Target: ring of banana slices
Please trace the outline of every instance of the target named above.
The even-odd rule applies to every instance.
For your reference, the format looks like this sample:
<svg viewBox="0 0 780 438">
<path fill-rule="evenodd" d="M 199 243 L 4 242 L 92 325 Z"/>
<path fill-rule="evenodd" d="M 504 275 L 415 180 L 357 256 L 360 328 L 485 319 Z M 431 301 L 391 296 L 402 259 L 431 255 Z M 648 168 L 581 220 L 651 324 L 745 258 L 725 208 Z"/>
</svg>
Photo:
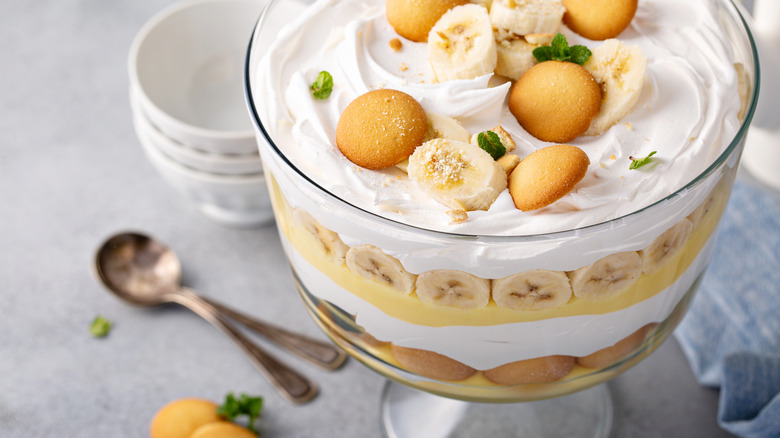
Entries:
<svg viewBox="0 0 780 438">
<path fill-rule="evenodd" d="M 430 306 L 468 311 L 482 309 L 492 302 L 498 307 L 520 312 L 560 308 L 575 299 L 596 302 L 602 302 L 615 298 L 632 287 L 642 275 L 649 275 L 675 259 L 690 238 L 694 227 L 692 220 L 685 218 L 658 236 L 650 245 L 639 251 L 618 252 L 604 257 L 591 264 L 572 271 L 556 271 L 537 269 L 519 272 L 499 279 L 485 279 L 460 270 L 436 269 L 416 275 L 407 271 L 399 260 L 373 245 L 365 244 L 351 247 L 345 244 L 337 233 L 324 227 L 305 211 L 298 208 L 292 211 L 292 225 L 302 229 L 312 247 L 336 268 L 344 266 L 357 278 L 384 286 L 410 299 L 417 299 Z M 699 216 L 710 213 L 701 211 L 705 206 L 708 210 L 714 201 L 709 196 L 693 214 Z"/>
</svg>

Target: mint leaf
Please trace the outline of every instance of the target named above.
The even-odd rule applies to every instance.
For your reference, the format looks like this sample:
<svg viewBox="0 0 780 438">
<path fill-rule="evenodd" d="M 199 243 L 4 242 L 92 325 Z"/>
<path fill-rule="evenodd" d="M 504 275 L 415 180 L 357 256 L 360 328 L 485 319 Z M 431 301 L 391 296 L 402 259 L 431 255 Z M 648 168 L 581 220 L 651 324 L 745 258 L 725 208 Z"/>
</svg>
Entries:
<svg viewBox="0 0 780 438">
<path fill-rule="evenodd" d="M 259 432 L 255 426 L 255 420 L 260 417 L 263 405 L 263 401 L 262 397 L 251 397 L 246 394 L 241 394 L 240 398 L 236 398 L 232 392 L 227 394 L 224 403 L 218 407 L 217 414 L 229 421 L 234 421 L 238 416 L 245 415 L 248 417 L 248 429 L 259 436 Z"/>
<path fill-rule="evenodd" d="M 333 79 L 330 73 L 326 71 L 321 71 L 316 78 L 314 83 L 310 86 L 310 90 L 314 98 L 322 100 L 327 99 L 331 94 L 333 87 Z"/>
<path fill-rule="evenodd" d="M 652 161 L 651 157 L 657 153 L 657 151 L 651 151 L 646 157 L 642 158 L 636 159 L 632 157 L 629 157 L 632 161 L 629 167 L 629 170 L 634 170 L 639 168 L 648 164 Z"/>
<path fill-rule="evenodd" d="M 592 53 L 587 47 L 580 45 L 569 47 L 567 40 L 563 34 L 557 33 L 551 42 L 551 46 L 542 46 L 534 49 L 532 53 L 538 62 L 543 62 L 552 60 L 575 63 L 582 66 L 590 57 Z"/>
<path fill-rule="evenodd" d="M 568 43 L 564 35 L 558 32 L 552 40 L 551 44 L 553 59 L 564 61 L 570 57 L 570 51 Z"/>
<path fill-rule="evenodd" d="M 549 46 L 542 46 L 535 48 L 532 52 L 533 55 L 538 62 L 543 62 L 548 61 L 553 59 L 552 54 L 552 48 Z"/>
<path fill-rule="evenodd" d="M 107 336 L 110 331 L 112 327 L 112 322 L 100 315 L 97 315 L 90 325 L 90 332 L 94 337 L 101 338 Z"/>
<path fill-rule="evenodd" d="M 579 65 L 583 65 L 591 57 L 592 53 L 588 48 L 582 45 L 576 45 L 571 48 L 571 61 Z"/>
<path fill-rule="evenodd" d="M 217 414 L 230 421 L 234 420 L 240 413 L 240 406 L 238 400 L 234 396 L 232 392 L 226 395 L 225 401 L 219 406 L 217 410 Z"/>
<path fill-rule="evenodd" d="M 255 421 L 260 415 L 263 405 L 263 399 L 259 397 L 255 397 L 253 398 L 247 398 L 245 401 L 245 405 L 247 413 L 249 417 L 248 425 L 248 429 L 254 432 L 259 435 L 259 431 L 255 427 Z"/>
<path fill-rule="evenodd" d="M 478 134 L 477 140 L 479 147 L 489 153 L 494 160 L 497 160 L 506 154 L 506 148 L 501 141 L 500 137 L 494 131 L 486 131 Z"/>
</svg>

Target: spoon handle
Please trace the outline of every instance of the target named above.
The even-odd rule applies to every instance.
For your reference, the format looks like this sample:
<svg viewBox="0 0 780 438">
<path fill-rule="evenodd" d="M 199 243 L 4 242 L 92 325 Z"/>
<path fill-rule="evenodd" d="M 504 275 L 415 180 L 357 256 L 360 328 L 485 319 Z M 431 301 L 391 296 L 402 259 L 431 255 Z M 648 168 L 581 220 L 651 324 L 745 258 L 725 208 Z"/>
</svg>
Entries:
<svg viewBox="0 0 780 438">
<path fill-rule="evenodd" d="M 201 297 L 220 313 L 242 324 L 248 328 L 266 337 L 280 346 L 318 366 L 328 370 L 338 369 L 345 361 L 347 357 L 346 353 L 330 343 L 318 340 L 296 333 L 291 332 L 243 313 L 212 300 Z"/>
<path fill-rule="evenodd" d="M 185 288 L 172 296 L 172 300 L 188 308 L 208 321 L 239 345 L 249 357 L 250 360 L 272 384 L 282 396 L 294 403 L 304 403 L 310 401 L 318 392 L 317 386 L 307 378 L 287 366 L 247 338 L 222 316 L 220 316 L 216 308 L 193 292 Z"/>
</svg>

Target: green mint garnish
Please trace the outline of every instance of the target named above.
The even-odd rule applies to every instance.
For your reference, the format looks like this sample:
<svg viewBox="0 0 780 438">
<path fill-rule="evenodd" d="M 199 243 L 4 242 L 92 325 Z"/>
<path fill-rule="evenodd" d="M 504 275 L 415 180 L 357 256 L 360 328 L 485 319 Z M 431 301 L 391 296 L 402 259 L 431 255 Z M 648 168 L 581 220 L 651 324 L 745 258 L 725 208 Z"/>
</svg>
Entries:
<svg viewBox="0 0 780 438">
<path fill-rule="evenodd" d="M 494 132 L 489 130 L 484 132 L 479 133 L 477 139 L 479 147 L 489 153 L 494 160 L 497 160 L 506 154 L 506 147 L 502 143 L 500 137 Z"/>
<path fill-rule="evenodd" d="M 565 36 L 558 32 L 553 39 L 550 46 L 542 46 L 534 49 L 532 53 L 538 62 L 543 62 L 551 60 L 571 62 L 582 65 L 589 59 L 592 53 L 587 47 L 581 45 L 569 46 Z"/>
<path fill-rule="evenodd" d="M 636 159 L 632 157 L 629 157 L 632 161 L 629 167 L 630 170 L 634 170 L 639 168 L 648 164 L 652 161 L 651 157 L 657 153 L 657 151 L 651 151 L 646 157 L 642 158 Z"/>
<path fill-rule="evenodd" d="M 217 414 L 229 421 L 233 421 L 238 417 L 242 415 L 248 416 L 248 423 L 247 428 L 258 436 L 260 431 L 255 428 L 254 422 L 260 415 L 263 405 L 263 401 L 262 397 L 251 397 L 246 394 L 241 394 L 240 398 L 236 398 L 232 392 L 227 394 L 224 403 L 218 407 Z"/>
<path fill-rule="evenodd" d="M 110 331 L 112 327 L 112 322 L 102 316 L 98 315 L 92 322 L 90 326 L 90 332 L 94 337 L 101 338 L 107 336 Z"/>
<path fill-rule="evenodd" d="M 331 94 L 333 87 L 333 79 L 330 73 L 326 71 L 321 71 L 318 75 L 314 83 L 310 86 L 310 90 L 314 98 L 322 100 L 327 99 Z"/>
</svg>

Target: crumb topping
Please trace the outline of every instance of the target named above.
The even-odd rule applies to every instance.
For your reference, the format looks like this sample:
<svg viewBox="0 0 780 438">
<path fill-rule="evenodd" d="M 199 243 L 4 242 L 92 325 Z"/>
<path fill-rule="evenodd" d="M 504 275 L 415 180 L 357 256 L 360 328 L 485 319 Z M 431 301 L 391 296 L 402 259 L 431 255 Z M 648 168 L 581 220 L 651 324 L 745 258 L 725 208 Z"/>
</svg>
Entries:
<svg viewBox="0 0 780 438">
<path fill-rule="evenodd" d="M 389 45 L 392 50 L 396 52 L 400 51 L 403 47 L 403 44 L 399 38 L 394 38 L 389 41 Z"/>
<path fill-rule="evenodd" d="M 462 170 L 468 166 L 459 153 L 448 148 L 441 146 L 440 142 L 433 141 L 428 147 L 423 150 L 423 154 L 421 160 L 425 167 L 425 172 L 435 185 L 442 187 L 458 183 L 462 181 Z"/>
</svg>

